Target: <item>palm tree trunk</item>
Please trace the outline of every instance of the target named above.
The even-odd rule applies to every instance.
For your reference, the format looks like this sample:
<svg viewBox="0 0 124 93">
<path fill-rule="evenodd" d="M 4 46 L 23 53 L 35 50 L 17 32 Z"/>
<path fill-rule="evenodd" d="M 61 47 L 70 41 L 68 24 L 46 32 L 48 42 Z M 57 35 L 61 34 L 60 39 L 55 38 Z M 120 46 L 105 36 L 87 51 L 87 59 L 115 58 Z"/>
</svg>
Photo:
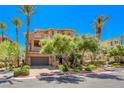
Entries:
<svg viewBox="0 0 124 93">
<path fill-rule="evenodd" d="M 2 28 L 2 43 L 4 40 L 4 30 Z"/>
<path fill-rule="evenodd" d="M 16 41 L 18 45 L 18 27 L 16 27 Z"/>
<path fill-rule="evenodd" d="M 25 17 L 27 18 L 27 27 L 26 40 L 26 46 L 25 59 L 25 63 L 28 64 L 28 53 L 29 49 L 28 51 L 29 47 L 28 49 L 29 45 L 29 37 L 30 25 L 30 16 Z"/>
<path fill-rule="evenodd" d="M 16 27 L 16 38 L 17 48 L 18 50 L 19 49 L 18 45 L 18 27 Z M 18 56 L 17 61 L 17 66 L 19 66 L 19 50 L 18 51 L 18 53 L 17 58 Z"/>
<path fill-rule="evenodd" d="M 99 27 L 96 33 L 96 36 L 99 40 L 101 33 L 101 28 Z"/>
<path fill-rule="evenodd" d="M 123 38 L 122 39 L 122 36 L 120 41 L 122 46 L 123 42 Z"/>
</svg>

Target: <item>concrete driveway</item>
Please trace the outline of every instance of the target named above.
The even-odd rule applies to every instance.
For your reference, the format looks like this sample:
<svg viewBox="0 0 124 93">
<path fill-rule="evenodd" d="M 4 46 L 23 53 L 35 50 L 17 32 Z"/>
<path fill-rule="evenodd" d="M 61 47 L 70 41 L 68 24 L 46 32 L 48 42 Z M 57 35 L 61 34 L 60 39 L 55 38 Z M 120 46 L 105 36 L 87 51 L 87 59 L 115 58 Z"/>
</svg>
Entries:
<svg viewBox="0 0 124 93">
<path fill-rule="evenodd" d="M 87 74 L 82 73 L 72 74 L 68 76 L 46 76 L 44 77 L 40 76 L 40 75 L 35 78 L 31 79 L 13 79 L 7 78 L 3 81 L 0 81 L 0 88 L 124 88 L 124 68 L 118 68 L 114 71 L 110 71 L 111 73 L 94 74 L 93 73 Z M 42 68 L 40 67 L 33 67 L 30 69 L 34 72 L 37 71 L 38 72 L 35 74 L 40 74 L 41 72 L 43 73 L 48 71 L 49 73 L 56 72 L 56 69 L 52 67 L 48 66 L 47 67 L 47 68 L 43 66 Z M 40 70 L 38 69 L 42 69 Z M 38 70 L 40 71 L 38 71 L 36 70 Z"/>
<path fill-rule="evenodd" d="M 50 66 L 31 66 L 30 72 L 30 76 L 36 76 L 42 73 L 57 73 L 62 72 L 54 67 Z"/>
<path fill-rule="evenodd" d="M 76 74 L 69 76 L 52 77 L 39 77 L 32 79 L 13 80 L 11 79 L 7 81 L 1 82 L 0 83 L 0 88 L 124 88 L 124 76 L 123 71 L 124 73 L 124 67 L 123 69 L 119 69 L 115 71 L 112 71 L 112 73 L 104 74 Z"/>
</svg>

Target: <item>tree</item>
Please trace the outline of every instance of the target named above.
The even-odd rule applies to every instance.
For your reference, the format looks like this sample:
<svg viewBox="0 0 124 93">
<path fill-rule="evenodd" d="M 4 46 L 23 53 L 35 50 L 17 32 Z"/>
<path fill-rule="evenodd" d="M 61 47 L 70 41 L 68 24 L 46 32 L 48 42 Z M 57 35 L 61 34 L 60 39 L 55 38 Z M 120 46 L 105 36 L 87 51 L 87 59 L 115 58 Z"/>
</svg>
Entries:
<svg viewBox="0 0 124 93">
<path fill-rule="evenodd" d="M 19 18 L 15 17 L 11 20 L 10 21 L 15 25 L 16 31 L 16 41 L 18 45 L 18 35 L 19 27 L 21 26 L 21 22 Z M 18 63 L 17 63 L 19 67 L 19 57 L 17 60 Z"/>
<path fill-rule="evenodd" d="M 94 56 L 94 59 L 96 54 L 96 53 L 98 49 L 98 41 L 94 36 L 86 34 L 85 34 L 81 36 L 81 38 L 80 42 L 78 46 L 79 46 L 79 50 L 81 51 L 81 56 L 82 54 L 81 59 L 82 63 L 84 63 L 83 57 L 84 59 L 84 54 L 87 52 L 92 52 Z"/>
<path fill-rule="evenodd" d="M 2 30 L 2 43 L 4 39 L 4 31 L 7 27 L 5 23 L 1 22 L 0 23 L 0 27 Z"/>
<path fill-rule="evenodd" d="M 10 21 L 15 25 L 16 31 L 16 41 L 18 44 L 18 34 L 19 28 L 21 25 L 21 20 L 19 18 L 15 17 L 11 20 Z"/>
<path fill-rule="evenodd" d="M 16 65 L 17 57 L 18 59 L 18 54 L 20 50 L 19 51 L 18 44 L 16 43 L 12 43 L 5 41 L 1 43 L 0 46 L 0 52 L 1 50 L 0 57 L 0 61 L 4 63 L 4 65 L 5 63 L 7 68 L 8 66 L 9 65 L 13 65 L 11 64 Z"/>
<path fill-rule="evenodd" d="M 68 61 L 67 60 L 66 58 L 70 55 L 69 54 L 72 48 L 72 44 L 70 43 L 71 39 L 71 37 L 59 34 L 54 35 L 51 39 L 45 39 L 40 41 L 41 49 L 41 51 L 39 52 L 47 54 L 51 54 L 57 58 L 58 59 L 59 59 L 60 64 L 62 64 L 64 59 L 64 61 Z"/>
<path fill-rule="evenodd" d="M 84 62 L 83 58 L 85 53 L 88 51 L 89 53 L 89 51 L 93 53 L 95 55 L 97 52 L 99 47 L 98 42 L 98 41 L 94 36 L 86 34 L 81 36 L 79 35 L 78 35 L 71 37 L 63 35 L 58 34 L 54 35 L 51 39 L 45 39 L 40 41 L 41 49 L 40 53 L 41 51 L 41 53 L 50 54 L 54 55 L 57 59 L 59 59 L 60 64 L 64 63 L 63 62 L 63 60 L 67 62 L 68 61 L 69 61 L 71 66 L 73 67 L 76 64 L 83 64 Z M 81 60 L 82 62 L 79 61 Z"/>
<path fill-rule="evenodd" d="M 95 21 L 93 23 L 93 28 L 96 32 L 96 37 L 99 39 L 101 35 L 101 32 L 104 26 L 105 22 L 109 19 L 111 18 L 109 16 L 105 17 L 101 15 L 99 16 L 97 16 Z"/>
<path fill-rule="evenodd" d="M 27 20 L 27 26 L 26 39 L 26 47 L 25 58 L 25 62 L 28 63 L 28 54 L 29 48 L 28 50 L 29 46 L 29 39 L 30 25 L 30 16 L 34 14 L 35 14 L 34 9 L 35 7 L 31 5 L 22 5 L 24 6 L 19 6 L 20 10 L 18 11 L 24 14 Z"/>
<path fill-rule="evenodd" d="M 68 62 L 70 63 L 70 67 L 72 67 L 72 69 L 75 65 L 80 64 L 81 55 L 82 53 L 79 49 L 80 44 L 81 42 L 80 43 L 81 39 L 80 35 L 74 35 L 71 40 L 70 42 L 71 46 L 71 50 L 68 57 Z"/>
<path fill-rule="evenodd" d="M 92 53 L 92 57 L 91 60 L 92 58 L 91 62 L 93 62 L 95 64 L 96 57 L 99 53 L 100 48 L 98 43 L 96 41 L 92 41 L 94 42 L 92 46 L 92 47 L 89 48 L 89 49 Z"/>
<path fill-rule="evenodd" d="M 124 55 L 124 47 L 120 45 L 116 45 L 116 47 L 110 47 L 108 50 L 107 55 L 111 57 L 114 57 L 114 61 L 116 62 L 120 62 L 121 57 L 123 57 Z"/>
</svg>

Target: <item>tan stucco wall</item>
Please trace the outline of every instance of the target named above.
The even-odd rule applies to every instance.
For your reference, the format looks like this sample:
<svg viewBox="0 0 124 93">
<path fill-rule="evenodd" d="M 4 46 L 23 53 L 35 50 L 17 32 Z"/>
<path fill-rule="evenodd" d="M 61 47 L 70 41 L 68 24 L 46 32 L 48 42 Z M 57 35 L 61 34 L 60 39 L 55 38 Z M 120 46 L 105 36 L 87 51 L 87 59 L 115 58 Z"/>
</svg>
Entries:
<svg viewBox="0 0 124 93">
<path fill-rule="evenodd" d="M 31 57 L 48 57 L 49 61 L 49 64 L 52 65 L 56 66 L 58 64 L 55 60 L 55 59 L 52 55 L 46 54 L 48 55 L 44 54 L 41 54 L 39 53 L 40 49 L 40 47 L 35 47 L 34 44 L 34 40 L 39 40 L 44 39 L 51 38 L 52 35 L 53 37 L 52 32 L 56 32 L 63 33 L 63 31 L 65 35 L 72 36 L 74 31 L 70 29 L 46 29 L 48 30 L 35 29 L 34 32 L 30 32 L 29 36 L 30 46 L 29 52 L 28 55 L 29 59 L 28 60 L 28 64 L 31 65 Z M 26 35 L 26 33 L 23 34 Z"/>
</svg>

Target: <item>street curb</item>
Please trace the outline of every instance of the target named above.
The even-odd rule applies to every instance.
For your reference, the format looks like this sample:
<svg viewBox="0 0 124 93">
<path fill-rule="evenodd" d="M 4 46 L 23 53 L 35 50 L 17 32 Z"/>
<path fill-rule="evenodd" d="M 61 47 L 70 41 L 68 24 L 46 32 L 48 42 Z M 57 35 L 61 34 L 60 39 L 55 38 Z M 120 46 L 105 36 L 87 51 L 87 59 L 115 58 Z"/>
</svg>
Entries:
<svg viewBox="0 0 124 93">
<path fill-rule="evenodd" d="M 16 79 L 20 80 L 25 79 L 34 79 L 38 77 L 38 76 L 45 77 L 58 77 L 63 76 L 74 75 L 74 73 L 63 73 L 63 75 L 59 74 L 58 76 L 57 74 L 51 75 L 43 75 L 29 76 L 22 76 L 10 78 L 12 79 Z M 83 73 L 78 73 L 81 74 L 107 74 L 112 72 L 109 71 L 106 71 L 102 72 L 97 72 L 99 73 L 95 72 Z"/>
<path fill-rule="evenodd" d="M 10 79 L 20 79 L 18 80 L 25 79 L 35 79 L 37 77 L 35 76 L 23 76 L 19 77 L 14 77 Z"/>
</svg>

